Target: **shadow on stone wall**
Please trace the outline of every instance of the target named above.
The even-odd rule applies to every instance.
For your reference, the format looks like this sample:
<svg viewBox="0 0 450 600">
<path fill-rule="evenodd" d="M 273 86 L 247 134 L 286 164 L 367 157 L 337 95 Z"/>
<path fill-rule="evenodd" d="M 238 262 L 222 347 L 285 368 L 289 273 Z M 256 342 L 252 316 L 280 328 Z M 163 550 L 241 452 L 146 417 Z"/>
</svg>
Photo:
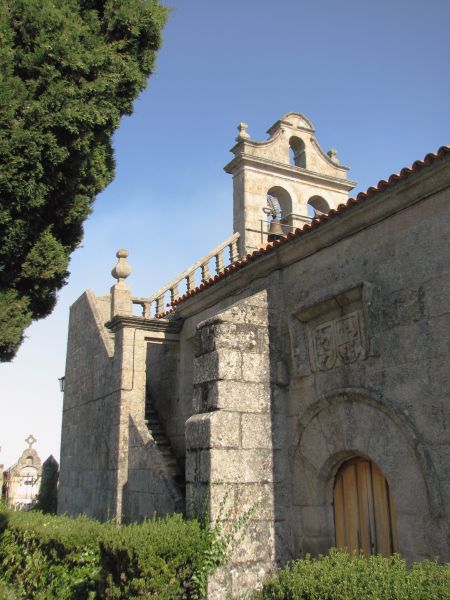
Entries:
<svg viewBox="0 0 450 600">
<path fill-rule="evenodd" d="M 124 522 L 132 522 L 141 521 L 154 515 L 161 516 L 174 513 L 184 513 L 185 507 L 185 499 L 182 491 L 174 478 L 172 469 L 167 465 L 165 456 L 161 452 L 145 425 L 129 416 L 129 439 L 127 480 L 123 487 L 123 508 Z"/>
</svg>

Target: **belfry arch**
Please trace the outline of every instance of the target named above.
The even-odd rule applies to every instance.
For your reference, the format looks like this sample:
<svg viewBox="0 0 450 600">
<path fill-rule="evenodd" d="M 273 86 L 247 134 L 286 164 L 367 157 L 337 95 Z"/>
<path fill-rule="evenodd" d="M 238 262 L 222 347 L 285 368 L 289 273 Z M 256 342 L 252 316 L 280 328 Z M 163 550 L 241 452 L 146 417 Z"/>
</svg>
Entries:
<svg viewBox="0 0 450 600">
<path fill-rule="evenodd" d="M 292 198 L 288 191 L 284 188 L 280 186 L 273 186 L 268 190 L 267 195 L 275 197 L 278 201 L 280 205 L 281 209 L 281 213 L 282 219 L 289 217 L 293 211 L 293 205 Z"/>
<path fill-rule="evenodd" d="M 306 154 L 306 147 L 304 141 L 300 138 L 296 136 L 292 136 L 289 141 L 291 161 L 293 165 L 300 167 L 305 168 L 307 167 Z"/>
<path fill-rule="evenodd" d="M 319 214 L 329 212 L 330 208 L 329 204 L 323 197 L 318 195 L 315 195 L 308 199 L 307 206 L 307 215 L 312 218 L 313 218 Z"/>
</svg>

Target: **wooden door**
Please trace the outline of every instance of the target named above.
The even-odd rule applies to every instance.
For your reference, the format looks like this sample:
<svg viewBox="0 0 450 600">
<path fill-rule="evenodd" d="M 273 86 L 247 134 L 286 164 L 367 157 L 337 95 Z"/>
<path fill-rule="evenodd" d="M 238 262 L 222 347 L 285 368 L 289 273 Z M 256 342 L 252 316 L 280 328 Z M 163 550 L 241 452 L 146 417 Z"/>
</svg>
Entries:
<svg viewBox="0 0 450 600">
<path fill-rule="evenodd" d="M 380 469 L 373 463 L 365 459 L 355 458 L 343 464 L 336 476 L 334 488 L 334 511 L 336 538 L 336 547 L 346 547 L 350 552 L 361 551 L 367 556 L 378 553 L 388 555 L 398 550 L 395 513 L 393 501 L 388 484 Z"/>
</svg>

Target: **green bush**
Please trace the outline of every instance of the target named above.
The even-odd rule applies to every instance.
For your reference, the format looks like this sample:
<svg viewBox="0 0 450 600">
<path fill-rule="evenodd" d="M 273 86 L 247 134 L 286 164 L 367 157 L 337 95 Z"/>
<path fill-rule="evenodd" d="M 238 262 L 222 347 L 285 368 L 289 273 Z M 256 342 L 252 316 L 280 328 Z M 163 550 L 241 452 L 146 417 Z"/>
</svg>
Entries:
<svg viewBox="0 0 450 600">
<path fill-rule="evenodd" d="M 3 581 L 0 580 L 0 599 L 3 600 L 16 600 L 17 596 L 15 595 L 14 591 L 11 587 L 6 585 Z"/>
<path fill-rule="evenodd" d="M 35 600 L 71 600 L 153 598 L 168 599 L 196 599 L 202 597 L 203 574 L 211 572 L 210 564 L 205 564 L 214 542 L 212 533 L 194 520 L 186 521 L 181 515 L 149 520 L 144 523 L 117 527 L 113 522 L 103 524 L 85 517 L 50 516 L 37 511 L 15 512 L 4 509 L 0 511 L 0 580 L 14 587 L 17 598 Z"/>
<path fill-rule="evenodd" d="M 414 563 L 410 569 L 398 554 L 388 557 L 378 555 L 367 558 L 356 555 L 350 556 L 347 552 L 331 549 L 328 555 L 313 559 L 308 555 L 305 559 L 294 561 L 265 582 L 262 590 L 253 594 L 253 600 L 445 600 L 450 599 L 450 565 L 441 565 L 433 561 Z"/>
</svg>

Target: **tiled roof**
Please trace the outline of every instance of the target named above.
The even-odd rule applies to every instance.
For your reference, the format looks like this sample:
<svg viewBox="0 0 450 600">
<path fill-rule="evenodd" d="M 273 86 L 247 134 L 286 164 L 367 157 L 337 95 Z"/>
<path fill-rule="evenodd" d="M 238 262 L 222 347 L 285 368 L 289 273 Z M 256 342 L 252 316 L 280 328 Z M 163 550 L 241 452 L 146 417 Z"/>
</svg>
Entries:
<svg viewBox="0 0 450 600">
<path fill-rule="evenodd" d="M 162 313 L 155 315 L 155 318 L 160 319 L 165 318 L 169 315 L 175 311 L 175 308 L 172 308 Z"/>
<path fill-rule="evenodd" d="M 172 308 L 161 315 L 157 315 L 158 319 L 165 317 L 174 311 L 177 305 L 223 279 L 251 262 L 298 237 L 324 224 L 328 221 L 340 215 L 355 206 L 364 202 L 376 194 L 396 185 L 398 182 L 403 180 L 439 159 L 450 153 L 450 146 L 443 146 L 435 153 L 430 153 L 425 156 L 423 160 L 415 161 L 410 168 L 405 167 L 397 174 L 393 174 L 386 180 L 380 180 L 377 185 L 371 187 L 365 192 L 360 192 L 355 198 L 351 198 L 344 204 L 340 204 L 336 209 L 332 209 L 327 213 L 313 219 L 310 224 L 307 224 L 284 237 L 268 243 L 252 253 L 238 260 L 224 269 L 223 271 L 178 298 L 171 303 Z"/>
</svg>

